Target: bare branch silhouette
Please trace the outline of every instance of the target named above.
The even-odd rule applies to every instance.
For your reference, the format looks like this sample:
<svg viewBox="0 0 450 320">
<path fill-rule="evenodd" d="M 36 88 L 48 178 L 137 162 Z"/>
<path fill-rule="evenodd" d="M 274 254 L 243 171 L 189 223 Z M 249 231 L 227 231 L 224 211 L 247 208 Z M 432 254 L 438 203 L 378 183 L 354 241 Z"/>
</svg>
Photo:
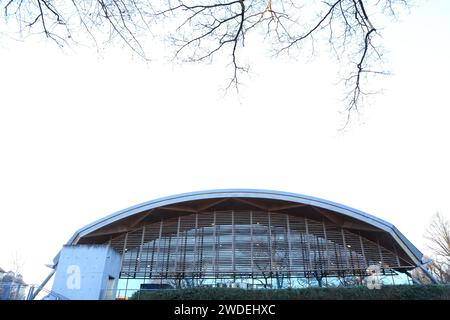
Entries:
<svg viewBox="0 0 450 320">
<path fill-rule="evenodd" d="M 250 65 L 243 60 L 243 50 L 247 38 L 261 36 L 276 55 L 299 56 L 299 50 L 311 46 L 315 51 L 315 42 L 325 43 L 347 71 L 343 79 L 348 120 L 353 111 L 357 111 L 366 96 L 373 93 L 367 86 L 372 76 L 388 74 L 382 66 L 382 46 L 373 39 L 381 39 L 375 21 L 376 14 L 395 18 L 401 7 L 408 6 L 409 0 L 381 0 L 374 3 L 362 0 L 338 0 L 319 2 L 303 0 L 131 0 L 97 0 L 93 1 L 79 0 L 9 0 L 2 2 L 5 21 L 16 26 L 20 33 L 42 34 L 62 47 L 90 39 L 96 47 L 113 42 L 121 43 L 142 58 L 147 59 L 146 40 L 151 33 L 164 33 L 163 38 L 174 47 L 174 59 L 184 62 L 211 62 L 216 56 L 227 57 L 230 71 L 227 87 L 239 88 L 241 75 L 248 73 Z"/>
</svg>

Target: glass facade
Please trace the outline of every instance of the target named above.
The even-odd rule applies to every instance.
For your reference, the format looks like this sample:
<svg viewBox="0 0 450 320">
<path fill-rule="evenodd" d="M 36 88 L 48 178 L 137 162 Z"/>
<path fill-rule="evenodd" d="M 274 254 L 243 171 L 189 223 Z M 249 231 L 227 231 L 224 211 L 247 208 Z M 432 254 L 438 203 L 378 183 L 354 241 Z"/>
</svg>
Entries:
<svg viewBox="0 0 450 320">
<path fill-rule="evenodd" d="M 137 290 L 144 288 L 174 288 L 200 286 L 228 286 L 248 288 L 285 288 L 290 287 L 360 285 L 366 274 L 367 266 L 379 265 L 386 283 L 401 283 L 406 281 L 403 271 L 415 268 L 409 259 L 397 254 L 400 249 L 394 244 L 384 245 L 374 239 L 370 240 L 358 231 L 342 227 L 327 220 L 313 220 L 300 215 L 292 215 L 261 211 L 240 211 L 228 210 L 178 215 L 164 218 L 157 222 L 145 223 L 133 230 L 111 238 L 109 242 L 122 256 L 122 264 L 118 289 Z"/>
</svg>

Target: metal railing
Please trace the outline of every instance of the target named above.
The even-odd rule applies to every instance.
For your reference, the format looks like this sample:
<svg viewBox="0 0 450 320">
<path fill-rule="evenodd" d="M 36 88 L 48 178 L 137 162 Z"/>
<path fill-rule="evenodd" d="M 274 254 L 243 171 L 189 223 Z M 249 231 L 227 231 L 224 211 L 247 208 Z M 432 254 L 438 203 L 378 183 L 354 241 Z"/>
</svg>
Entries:
<svg viewBox="0 0 450 320">
<path fill-rule="evenodd" d="M 30 284 L 23 284 L 11 282 L 9 283 L 0 283 L 0 300 L 70 300 L 64 296 L 47 289 L 42 288 L 36 296 L 35 293 L 39 286 L 40 285 Z"/>
</svg>

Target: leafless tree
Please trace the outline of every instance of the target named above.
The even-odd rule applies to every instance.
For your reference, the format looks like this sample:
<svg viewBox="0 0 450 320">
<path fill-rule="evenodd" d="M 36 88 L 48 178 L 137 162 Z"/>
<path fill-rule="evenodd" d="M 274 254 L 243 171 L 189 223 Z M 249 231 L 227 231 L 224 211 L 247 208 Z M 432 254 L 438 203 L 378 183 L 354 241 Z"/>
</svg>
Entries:
<svg viewBox="0 0 450 320">
<path fill-rule="evenodd" d="M 425 238 L 429 241 L 429 248 L 437 258 L 444 260 L 448 263 L 450 263 L 450 226 L 449 222 L 442 213 L 436 213 L 431 224 L 430 225 L 425 234 Z"/>
<path fill-rule="evenodd" d="M 173 45 L 175 58 L 182 61 L 193 62 L 212 61 L 217 55 L 228 56 L 228 63 L 231 71 L 227 87 L 239 87 L 240 75 L 249 71 L 249 65 L 242 56 L 247 39 L 260 36 L 266 41 L 274 56 L 283 55 L 298 56 L 301 48 L 310 48 L 313 55 L 317 48 L 324 49 L 320 44 L 324 42 L 346 69 L 343 77 L 348 114 L 357 109 L 365 97 L 372 92 L 366 87 L 369 76 L 382 75 L 387 73 L 382 66 L 381 24 L 380 18 L 395 17 L 402 8 L 408 5 L 409 0 L 340 0 L 324 1 L 300 0 L 98 0 L 91 1 L 80 0 L 1 0 L 5 21 L 19 32 L 21 36 L 38 33 L 54 41 L 61 46 L 77 43 L 88 38 L 98 46 L 117 40 L 143 58 L 148 58 L 144 43 L 149 34 L 164 34 L 163 38 Z"/>
<path fill-rule="evenodd" d="M 450 267 L 448 263 L 439 260 L 435 260 L 428 264 L 427 266 L 428 270 L 433 274 L 439 283 L 450 283 Z"/>
<path fill-rule="evenodd" d="M 442 213 L 436 213 L 430 225 L 426 231 L 425 237 L 428 241 L 428 246 L 432 254 L 433 261 L 427 265 L 428 270 L 437 278 L 437 280 L 443 283 L 450 283 L 450 223 Z"/>
<path fill-rule="evenodd" d="M 432 283 L 428 276 L 418 267 L 414 269 L 409 273 L 409 274 L 412 279 L 414 283 L 421 284 L 430 284 Z"/>
<path fill-rule="evenodd" d="M 426 265 L 427 269 L 439 283 L 450 283 L 450 277 L 449 266 L 441 261 L 433 260 Z M 432 284 L 431 280 L 420 268 L 416 268 L 410 272 L 410 274 L 414 282 L 422 284 Z"/>
<path fill-rule="evenodd" d="M 311 286 L 311 282 L 309 278 L 299 277 L 297 277 L 296 280 L 296 285 L 301 288 L 307 288 Z"/>
<path fill-rule="evenodd" d="M 12 272 L 17 276 L 21 275 L 22 274 L 22 270 L 24 266 L 24 261 L 23 259 L 17 251 L 15 251 L 12 255 Z"/>
</svg>

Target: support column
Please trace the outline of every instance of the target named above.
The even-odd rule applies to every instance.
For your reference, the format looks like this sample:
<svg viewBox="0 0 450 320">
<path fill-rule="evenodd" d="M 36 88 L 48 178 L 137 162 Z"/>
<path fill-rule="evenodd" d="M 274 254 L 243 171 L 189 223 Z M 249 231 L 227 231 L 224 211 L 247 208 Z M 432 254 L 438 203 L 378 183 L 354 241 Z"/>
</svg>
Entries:
<svg viewBox="0 0 450 320">
<path fill-rule="evenodd" d="M 179 252 L 180 234 L 180 230 L 181 218 L 182 217 L 178 216 L 177 227 L 177 239 L 175 253 L 174 271 L 174 273 L 177 273 L 178 262 L 179 258 Z"/>
<path fill-rule="evenodd" d="M 269 238 L 269 245 L 270 263 L 270 271 L 273 272 L 273 256 L 272 239 L 271 221 L 271 216 L 270 212 L 267 212 L 268 216 L 268 220 Z"/>
<path fill-rule="evenodd" d="M 252 278 L 253 280 L 254 263 L 254 259 L 253 248 L 254 244 L 253 235 L 253 211 L 250 211 L 250 227 L 251 245 L 251 262 Z"/>
<path fill-rule="evenodd" d="M 310 236 L 309 232 L 308 221 L 306 217 L 305 219 L 305 227 L 307 246 L 307 255 L 309 271 L 313 271 L 313 269 L 311 261 L 311 255 L 310 240 Z"/>
<path fill-rule="evenodd" d="M 291 239 L 290 228 L 290 224 L 289 215 L 286 215 L 286 216 L 287 236 L 289 261 L 289 273 L 291 273 L 292 267 L 292 254 Z"/>
</svg>

